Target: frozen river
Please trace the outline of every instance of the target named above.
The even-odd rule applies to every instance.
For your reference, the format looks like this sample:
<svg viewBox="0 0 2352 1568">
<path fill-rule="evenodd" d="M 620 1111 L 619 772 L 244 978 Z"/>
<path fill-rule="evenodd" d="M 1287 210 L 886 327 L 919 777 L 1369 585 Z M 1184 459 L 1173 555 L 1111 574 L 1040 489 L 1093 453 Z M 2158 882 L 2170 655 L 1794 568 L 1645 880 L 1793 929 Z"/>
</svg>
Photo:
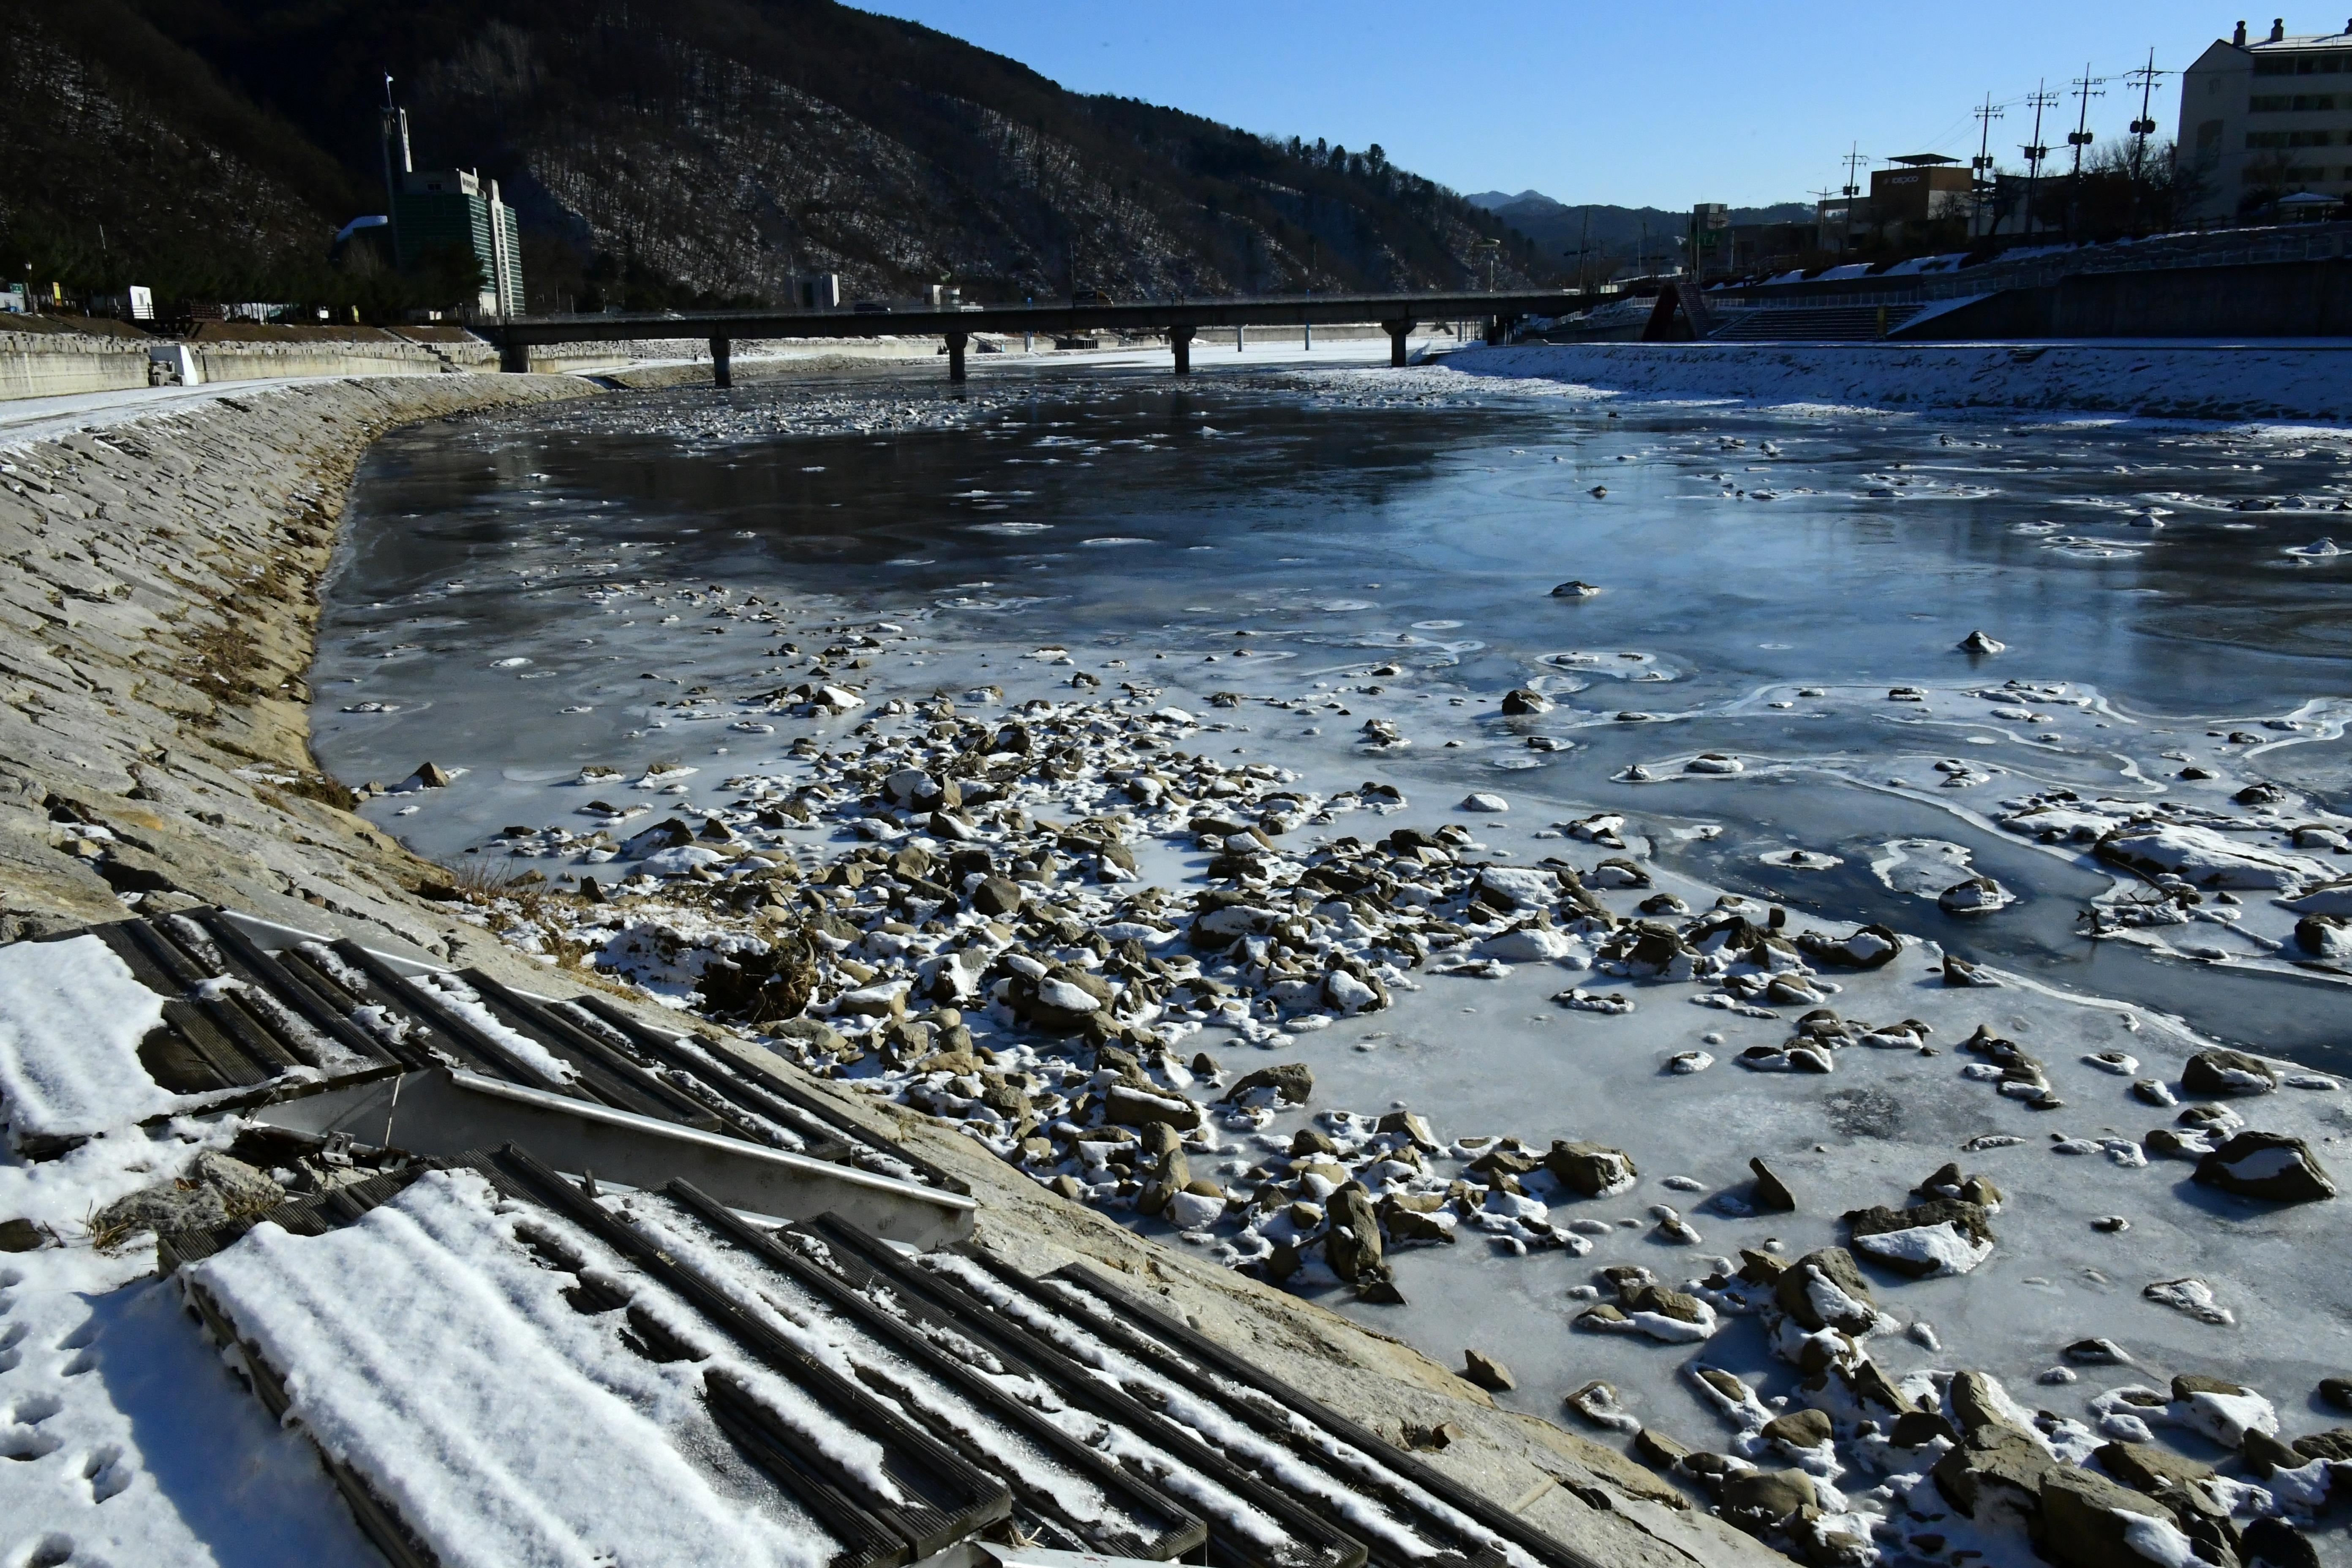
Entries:
<svg viewBox="0 0 2352 1568">
<path fill-rule="evenodd" d="M 2292 553 L 2352 524 L 2352 440 L 2340 434 L 2151 427 L 2137 422 L 1629 405 L 1461 384 L 1396 395 L 1379 372 L 1297 384 L 1228 376 L 1177 390 L 1157 376 L 984 383 L 972 405 L 921 383 L 853 417 L 903 429 L 774 436 L 794 391 L 661 395 L 541 419 L 405 431 L 379 445 L 360 481 L 314 680 L 319 754 L 342 778 L 397 781 L 425 757 L 496 780 L 390 825 L 426 855 L 454 858 L 510 822 L 545 823 L 548 783 L 708 746 L 646 700 L 760 679 L 772 646 L 694 605 L 593 589 L 641 580 L 812 603 L 920 626 L 938 680 L 1050 644 L 1152 662 L 1151 678 L 1200 701 L 1256 672 L 1334 680 L 1385 654 L 1409 689 L 1457 730 L 1381 762 L 1434 792 L 1492 782 L 1560 807 L 1641 807 L 1722 826 L 1718 837 L 1666 841 L 1668 857 L 1722 886 L 1938 937 L 1966 955 L 2028 965 L 2053 984 L 2141 1000 L 2234 1041 L 2326 1058 L 2347 1043 L 2326 984 L 2167 962 L 2076 937 L 2079 911 L 2108 879 L 1980 825 L 2026 779 L 2098 788 L 2204 763 L 2219 777 L 2169 789 L 2226 804 L 2233 730 L 2352 691 L 2351 559 Z M 2114 709 L 2057 724 L 1952 723 L 1910 704 L 1752 700 L 1771 685 L 1880 696 L 1896 685 L 1989 686 L 2012 679 L 2065 687 Z M 1872 870 L 1890 840 L 1954 843 L 2019 898 L 1996 919 L 1950 917 Z M 2340 805 L 2347 780 L 2339 724 L 2267 732 L 2262 772 Z M 1256 720 L 1251 746 L 1346 771 L 1359 726 Z M 1748 757 L 1743 774 L 1658 792 L 1618 781 L 1627 764 L 1709 749 Z M 2008 769 L 1988 792 L 1948 789 L 1931 763 L 1964 745 L 1966 761 Z M 1526 683 L 1561 700 L 1538 724 L 1500 722 L 1494 700 Z M 1760 858 L 1795 846 L 1837 860 L 1796 871 Z M 728 735 L 730 766 L 702 770 L 708 785 L 761 759 Z M 1980 628 L 2007 651 L 1974 659 L 1955 646 Z M 1529 752 L 1527 731 L 1571 741 L 1573 750 Z M 1589 599 L 1550 595 L 1571 578 L 1602 589 Z"/>
<path fill-rule="evenodd" d="M 1799 1006 L 1739 1008 L 1525 961 L 1404 981 L 1390 1008 L 1306 1022 L 1178 1024 L 1234 1070 L 1297 1058 L 1318 1075 L 1313 1104 L 1196 1142 L 1192 1168 L 1247 1190 L 1257 1161 L 1331 1110 L 1423 1112 L 1455 1162 L 1472 1135 L 1597 1141 L 1634 1157 L 1640 1188 L 1584 1202 L 1549 1187 L 1552 1232 L 1492 1227 L 1394 1258 L 1403 1305 L 1360 1303 L 1311 1269 L 1294 1283 L 1449 1362 L 1475 1344 L 1514 1364 L 1518 1406 L 1559 1419 L 1562 1394 L 1605 1376 L 1638 1419 L 1705 1447 L 1733 1416 L 1692 1392 L 1702 1359 L 1790 1399 L 1797 1374 L 1750 1316 L 1697 1348 L 1570 1331 L 1603 1264 L 1641 1264 L 1677 1287 L 1752 1247 L 1794 1255 L 1838 1241 L 1841 1211 L 1891 1203 L 1954 1158 L 2007 1188 L 1999 1249 L 1973 1273 L 1881 1286 L 1891 1332 L 1871 1342 L 1888 1373 L 1981 1368 L 2046 1414 L 2061 1449 L 2102 1419 L 2086 1402 L 2115 1384 L 2208 1371 L 2260 1382 L 2293 1433 L 2336 1421 L 2308 1391 L 2352 1366 L 2337 1202 L 2243 1214 L 2167 1162 L 2133 1163 L 2157 1109 L 2127 1097 L 2130 1071 L 2176 1079 L 2191 1051 L 2217 1040 L 2321 1072 L 2246 1113 L 2343 1164 L 2352 946 L 2313 915 L 2345 879 L 2352 583 L 2352 438 L 2338 431 L 1619 402 L 1559 387 L 1416 371 L 1164 377 L 1005 375 L 948 391 L 862 381 L 650 395 L 396 434 L 378 445 L 357 482 L 313 676 L 317 753 L 339 778 L 395 784 L 429 759 L 456 783 L 383 795 L 365 810 L 423 853 L 453 864 L 528 864 L 557 883 L 633 869 L 582 837 L 583 783 L 690 816 L 813 780 L 807 740 L 884 748 L 892 699 L 986 714 L 1033 698 L 1128 705 L 1225 766 L 1273 763 L 1313 809 L 1378 780 L 1411 804 L 1310 820 L 1341 835 L 1467 823 L 1463 858 L 1589 866 L 1618 837 L 1645 881 L 1612 904 L 1620 919 L 1739 895 L 1841 931 L 1874 921 L 1927 944 L 1825 989 L 1845 1017 L 1928 1026 L 1931 1050 L 1845 1049 L 1831 1077 L 1738 1071 L 1741 1049 L 1784 1043 Z M 1958 1045 L 1979 1025 L 2040 1054 L 2063 1111 L 1997 1094 Z M 1196 890 L 1211 858 L 1180 832 L 1139 848 L 1145 878 Z M 2087 1368 L 2073 1390 L 2044 1375 L 2064 1345 L 2097 1334 L 2134 1347 L 2138 1368 Z M 1744 1213 L 1748 1157 L 1765 1156 L 1801 1197 L 1797 1214 Z M 862 699 L 840 717 L 788 716 L 776 692 L 831 679 Z M 2222 1327 L 2145 1289 L 2193 1275 L 2232 1309 Z M 2092 841 L 2133 824 L 2149 832 L 2138 875 L 2093 858 Z M 1231 1214 L 1184 1237 L 1231 1262 L 1248 1256 Z M 1572 980 L 1636 1004 L 1615 1016 L 1552 1004 Z M 2001 989 L 1946 985 L 1942 953 L 1998 970 Z M 793 851 L 808 868 L 855 842 L 845 830 Z M 1989 877 L 1983 908 L 1957 912 L 1947 889 Z M 1723 1064 L 1700 1077 L 1664 1069 L 1701 1046 Z M 1849 1498 L 1872 1483 L 1840 1432 Z M 1656 1226 L 1656 1204 L 1675 1205 L 1695 1235 Z M 1863 1512 L 1902 1515 L 1894 1481 Z M 1933 1561 L 1973 1540 L 1939 1525 Z"/>
</svg>

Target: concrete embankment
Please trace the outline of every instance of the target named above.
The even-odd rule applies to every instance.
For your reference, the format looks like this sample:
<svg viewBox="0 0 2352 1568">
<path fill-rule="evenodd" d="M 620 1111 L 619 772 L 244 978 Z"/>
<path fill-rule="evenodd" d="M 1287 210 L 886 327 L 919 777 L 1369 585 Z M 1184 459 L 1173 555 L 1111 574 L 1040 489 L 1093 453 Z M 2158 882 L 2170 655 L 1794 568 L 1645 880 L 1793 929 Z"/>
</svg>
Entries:
<svg viewBox="0 0 2352 1568">
<path fill-rule="evenodd" d="M 459 363 L 424 345 L 384 337 L 370 340 L 218 342 L 149 340 L 92 333 L 0 331 L 0 399 L 64 395 L 140 387 L 151 384 L 151 365 L 159 362 L 189 384 L 299 377 L 429 375 L 461 367 Z"/>
<path fill-rule="evenodd" d="M 1931 343 L 1874 342 L 1792 344 L 1604 342 L 1466 347 L 1443 358 L 1445 367 L 1473 374 L 1548 380 L 1637 397 L 1729 399 L 1771 405 L 1808 404 L 1898 409 L 1958 408 L 2067 410 L 2177 418 L 2343 420 L 2352 405 L 2352 340 L 2319 342 L 2181 343 L 2178 342 Z"/>
<path fill-rule="evenodd" d="M 569 992 L 603 984 L 591 974 L 543 968 L 416 890 L 446 879 L 349 810 L 350 795 L 319 771 L 308 746 L 306 677 L 319 611 L 317 594 L 351 478 L 370 440 L 394 426 L 590 394 L 583 381 L 549 375 L 435 375 L 319 383 L 210 402 L 0 453 L 0 542 L 12 570 L 0 577 L 0 941 L 209 901 L 387 949 L 469 964 L 533 991 Z M 908 1110 L 877 1108 L 845 1087 L 807 1078 L 807 1088 L 963 1177 L 982 1205 L 979 1242 L 1034 1273 L 1082 1258 L 1116 1270 L 1161 1306 L 1377 1431 L 1454 1425 L 1462 1435 L 1427 1460 L 1606 1563 L 1664 1567 L 1782 1561 L 1686 1502 L 1642 1467 L 1558 1426 L 1508 1411 L 1415 1351 L 1324 1310 L 1150 1241 L 1044 1190 L 970 1140 Z M 744 1041 L 726 1044 L 784 1074 L 797 1070 Z"/>
</svg>

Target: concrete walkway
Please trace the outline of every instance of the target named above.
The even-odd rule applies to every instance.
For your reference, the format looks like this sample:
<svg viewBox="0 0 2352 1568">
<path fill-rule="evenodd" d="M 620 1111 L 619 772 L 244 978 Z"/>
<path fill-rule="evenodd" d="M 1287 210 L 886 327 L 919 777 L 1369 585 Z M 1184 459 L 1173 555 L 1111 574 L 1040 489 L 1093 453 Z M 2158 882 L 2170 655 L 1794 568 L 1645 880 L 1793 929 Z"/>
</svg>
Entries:
<svg viewBox="0 0 2352 1568">
<path fill-rule="evenodd" d="M 124 424 L 180 411 L 226 397 L 273 392 L 300 384 L 349 378 L 323 376 L 231 381 L 190 386 L 172 385 L 139 387 L 56 396 L 0 401 L 0 449 L 19 447 L 86 430 Z"/>
</svg>

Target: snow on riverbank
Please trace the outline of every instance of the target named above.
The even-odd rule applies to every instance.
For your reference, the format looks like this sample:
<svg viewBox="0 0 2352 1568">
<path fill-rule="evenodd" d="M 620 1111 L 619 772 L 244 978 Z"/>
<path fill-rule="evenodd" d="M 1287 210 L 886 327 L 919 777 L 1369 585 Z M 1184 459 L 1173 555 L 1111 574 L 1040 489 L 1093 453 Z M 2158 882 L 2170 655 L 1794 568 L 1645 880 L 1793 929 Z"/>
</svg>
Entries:
<svg viewBox="0 0 2352 1568">
<path fill-rule="evenodd" d="M 2352 346 L 2299 341 L 2281 343 L 2060 342 L 2047 344 L 1864 342 L 1805 344 L 1628 343 L 1472 345 L 1444 357 L 1443 367 L 1464 374 L 1556 381 L 1634 397 L 1727 398 L 1773 405 L 1823 404 L 1845 406 L 2070 409 L 2166 417 L 2341 419 L 2352 394 Z"/>
</svg>

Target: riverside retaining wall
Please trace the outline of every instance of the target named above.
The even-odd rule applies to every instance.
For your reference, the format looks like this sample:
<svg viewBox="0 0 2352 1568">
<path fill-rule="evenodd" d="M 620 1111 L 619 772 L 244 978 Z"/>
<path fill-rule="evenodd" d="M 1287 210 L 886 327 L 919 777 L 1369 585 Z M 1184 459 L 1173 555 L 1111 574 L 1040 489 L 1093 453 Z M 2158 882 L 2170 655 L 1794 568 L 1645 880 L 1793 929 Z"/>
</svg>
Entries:
<svg viewBox="0 0 2352 1568">
<path fill-rule="evenodd" d="M 394 340 L 179 342 L 105 337 L 74 332 L 0 331 L 0 399 L 79 395 L 149 385 L 151 359 L 164 353 L 194 369 L 205 382 L 228 382 L 290 377 L 419 375 L 439 374 L 455 368 L 475 368 L 467 360 L 487 360 L 478 368 L 495 369 L 495 354 L 480 343 L 425 346 Z"/>
<path fill-rule="evenodd" d="M 394 426 L 588 394 L 591 386 L 569 376 L 464 374 L 319 382 L 203 403 L 0 453 L 0 942 L 120 917 L 127 906 L 157 912 L 213 901 L 382 948 L 478 967 L 525 989 L 571 991 L 601 982 L 580 972 L 558 975 L 414 889 L 446 878 L 349 809 L 350 795 L 320 773 L 309 749 L 307 685 L 319 601 L 349 482 L 370 441 Z M 1131 1289 L 1370 1427 L 1454 1424 L 1464 1434 L 1427 1460 L 1604 1563 L 1626 1568 L 1766 1568 L 1786 1561 L 1703 1513 L 1630 1458 L 1544 1421 L 1509 1411 L 1417 1352 L 1312 1304 L 1145 1238 L 1044 1189 L 970 1139 L 798 1070 L 751 1044 L 709 1029 L 709 1047 L 746 1054 L 833 1101 L 841 1114 L 908 1142 L 967 1182 L 982 1205 L 978 1243 L 1031 1274 L 1081 1258 L 1117 1272 Z M 661 1011 L 617 991 L 614 1000 L 653 1016 Z"/>
<path fill-rule="evenodd" d="M 2207 419 L 2289 418 L 2341 422 L 2352 408 L 2352 342 L 2331 345 L 2261 342 L 2194 344 L 2118 342 L 2040 343 L 1870 342 L 1810 344 L 1602 342 L 1465 347 L 1433 363 L 1472 374 L 1565 383 L 1618 395 L 1911 409 L 2042 409 Z"/>
<path fill-rule="evenodd" d="M 148 385 L 148 356 L 143 347 L 121 340 L 73 333 L 33 333 L 0 331 L 0 399 L 64 395 Z"/>
</svg>

